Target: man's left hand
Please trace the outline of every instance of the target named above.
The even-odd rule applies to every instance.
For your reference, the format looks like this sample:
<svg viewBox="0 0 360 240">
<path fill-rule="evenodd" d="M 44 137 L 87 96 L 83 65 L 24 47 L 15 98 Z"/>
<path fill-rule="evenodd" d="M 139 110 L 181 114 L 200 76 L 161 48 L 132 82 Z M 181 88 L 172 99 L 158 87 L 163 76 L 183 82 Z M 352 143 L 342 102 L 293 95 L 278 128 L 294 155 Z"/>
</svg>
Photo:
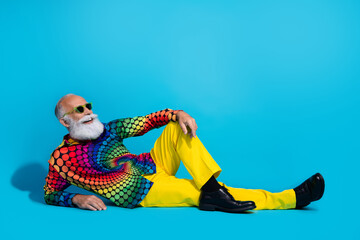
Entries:
<svg viewBox="0 0 360 240">
<path fill-rule="evenodd" d="M 188 134 L 189 132 L 189 135 L 195 138 L 196 136 L 197 125 L 194 118 L 193 119 L 190 115 L 183 111 L 179 111 L 176 115 L 177 115 L 178 122 L 184 133 L 184 134 Z"/>
</svg>

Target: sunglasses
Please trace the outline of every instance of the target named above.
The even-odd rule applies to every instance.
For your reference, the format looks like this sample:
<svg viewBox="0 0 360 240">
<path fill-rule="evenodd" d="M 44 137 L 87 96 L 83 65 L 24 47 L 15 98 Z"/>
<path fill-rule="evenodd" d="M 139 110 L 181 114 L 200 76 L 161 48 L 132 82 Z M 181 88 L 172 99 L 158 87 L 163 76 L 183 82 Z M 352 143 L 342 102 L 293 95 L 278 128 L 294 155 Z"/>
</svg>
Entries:
<svg viewBox="0 0 360 240">
<path fill-rule="evenodd" d="M 85 103 L 87 104 L 76 106 L 78 107 L 74 107 L 74 109 L 64 114 L 63 117 L 65 117 L 65 116 L 74 112 L 83 113 L 85 109 L 85 107 L 89 110 L 93 109 L 92 108 L 92 103 Z"/>
</svg>

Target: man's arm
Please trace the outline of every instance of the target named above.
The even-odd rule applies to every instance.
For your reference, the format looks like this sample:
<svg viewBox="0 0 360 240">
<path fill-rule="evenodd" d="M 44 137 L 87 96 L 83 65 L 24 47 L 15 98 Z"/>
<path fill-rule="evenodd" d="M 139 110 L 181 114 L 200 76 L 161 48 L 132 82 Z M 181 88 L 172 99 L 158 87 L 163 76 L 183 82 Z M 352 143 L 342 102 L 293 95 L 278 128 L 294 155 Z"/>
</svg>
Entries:
<svg viewBox="0 0 360 240">
<path fill-rule="evenodd" d="M 46 182 L 44 188 L 45 195 L 44 198 L 46 203 L 52 205 L 64 206 L 69 207 L 75 207 L 72 202 L 72 198 L 73 198 L 75 194 L 70 193 L 63 191 L 65 189 L 71 185 L 66 181 L 66 180 L 61 177 L 51 164 L 49 164 L 49 170 L 48 174 L 46 178 Z"/>
<path fill-rule="evenodd" d="M 149 131 L 155 128 L 159 128 L 165 125 L 171 121 L 176 122 L 177 120 L 177 113 L 182 110 L 179 110 L 164 109 L 164 110 L 159 111 L 149 114 L 145 116 L 139 116 L 131 118 L 125 118 L 114 120 L 110 122 L 105 126 L 107 130 L 121 137 L 121 138 L 125 138 L 143 135 Z"/>
<path fill-rule="evenodd" d="M 83 209 L 96 210 L 105 210 L 106 207 L 102 200 L 94 195 L 84 195 L 71 193 L 63 191 L 71 185 L 56 171 L 56 169 L 49 163 L 49 172 L 46 178 L 46 183 L 44 187 L 45 196 L 44 197 L 47 204 L 60 206 L 71 207 L 78 207 Z"/>
</svg>

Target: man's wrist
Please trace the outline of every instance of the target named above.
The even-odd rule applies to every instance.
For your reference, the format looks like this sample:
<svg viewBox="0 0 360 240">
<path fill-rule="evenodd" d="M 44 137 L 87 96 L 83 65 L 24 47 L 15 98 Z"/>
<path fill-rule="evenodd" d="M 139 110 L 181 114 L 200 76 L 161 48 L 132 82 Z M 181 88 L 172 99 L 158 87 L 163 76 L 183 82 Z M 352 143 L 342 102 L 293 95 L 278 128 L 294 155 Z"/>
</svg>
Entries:
<svg viewBox="0 0 360 240">
<path fill-rule="evenodd" d="M 181 112 L 185 112 L 182 110 L 177 110 L 176 114 L 175 112 L 176 120 L 177 122 L 179 119 L 179 115 L 181 115 Z"/>
<path fill-rule="evenodd" d="M 72 196 L 71 200 L 74 207 L 78 207 L 77 202 L 78 196 L 81 194 L 74 194 L 74 196 Z"/>
</svg>

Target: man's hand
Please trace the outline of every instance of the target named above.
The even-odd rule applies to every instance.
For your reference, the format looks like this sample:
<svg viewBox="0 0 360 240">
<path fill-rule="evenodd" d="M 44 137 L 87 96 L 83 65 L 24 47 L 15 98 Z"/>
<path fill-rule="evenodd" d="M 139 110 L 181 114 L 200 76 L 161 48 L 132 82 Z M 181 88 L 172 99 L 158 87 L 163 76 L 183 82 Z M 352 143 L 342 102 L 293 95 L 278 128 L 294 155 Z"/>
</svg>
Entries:
<svg viewBox="0 0 360 240">
<path fill-rule="evenodd" d="M 73 204 L 82 209 L 87 209 L 95 211 L 98 210 L 106 210 L 106 206 L 102 200 L 94 195 L 88 195 L 76 194 L 72 199 Z"/>
<path fill-rule="evenodd" d="M 184 133 L 184 134 L 188 134 L 189 132 L 189 135 L 195 138 L 196 136 L 197 125 L 194 118 L 193 118 L 188 114 L 183 111 L 179 111 L 176 115 L 178 120 L 178 122 Z"/>
</svg>

